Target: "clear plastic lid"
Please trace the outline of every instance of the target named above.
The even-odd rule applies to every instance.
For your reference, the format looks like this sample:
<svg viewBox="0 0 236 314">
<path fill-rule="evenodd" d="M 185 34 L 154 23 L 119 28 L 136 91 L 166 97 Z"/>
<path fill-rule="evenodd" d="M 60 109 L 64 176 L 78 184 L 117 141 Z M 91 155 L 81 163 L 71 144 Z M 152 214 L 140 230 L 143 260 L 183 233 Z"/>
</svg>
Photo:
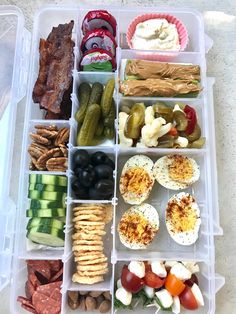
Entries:
<svg viewBox="0 0 236 314">
<path fill-rule="evenodd" d="M 22 87 L 25 83 L 20 73 L 22 65 L 22 54 L 24 31 L 24 18 L 21 10 L 14 6 L 0 6 L 0 290 L 9 282 L 11 270 L 11 264 L 14 234 L 14 228 L 15 206 L 9 196 L 12 159 L 16 113 L 16 106 L 19 101 L 24 95 Z"/>
</svg>

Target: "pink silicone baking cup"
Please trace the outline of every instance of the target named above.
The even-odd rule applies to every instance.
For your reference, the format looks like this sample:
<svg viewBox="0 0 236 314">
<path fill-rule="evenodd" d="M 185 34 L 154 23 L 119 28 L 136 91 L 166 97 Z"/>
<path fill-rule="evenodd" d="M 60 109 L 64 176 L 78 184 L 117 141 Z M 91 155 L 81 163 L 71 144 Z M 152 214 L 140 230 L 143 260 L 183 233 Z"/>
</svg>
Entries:
<svg viewBox="0 0 236 314">
<path fill-rule="evenodd" d="M 134 33 L 136 29 L 137 24 L 145 21 L 151 19 L 162 18 L 166 19 L 169 23 L 175 24 L 178 32 L 180 45 L 181 46 L 179 51 L 184 51 L 186 48 L 188 44 L 188 35 L 187 30 L 183 23 L 178 19 L 174 16 L 168 14 L 162 13 L 155 13 L 153 14 L 146 14 L 138 16 L 133 20 L 129 26 L 126 34 L 126 38 L 128 45 L 130 49 L 135 49 L 131 47 L 133 46 L 131 41 Z M 171 52 L 170 50 L 168 50 L 162 51 L 166 53 Z M 167 54 L 170 56 L 172 55 Z"/>
</svg>

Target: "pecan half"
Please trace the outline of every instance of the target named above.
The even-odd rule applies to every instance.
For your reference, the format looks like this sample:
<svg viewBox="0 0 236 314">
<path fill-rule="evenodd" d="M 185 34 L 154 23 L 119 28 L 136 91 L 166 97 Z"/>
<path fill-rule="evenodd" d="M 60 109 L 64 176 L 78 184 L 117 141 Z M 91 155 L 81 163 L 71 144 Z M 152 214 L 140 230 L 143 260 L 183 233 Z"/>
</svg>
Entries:
<svg viewBox="0 0 236 314">
<path fill-rule="evenodd" d="M 51 131 L 57 131 L 58 129 L 56 125 L 35 125 L 35 129 L 39 130 L 40 129 L 45 129 Z"/>
<path fill-rule="evenodd" d="M 37 134 L 49 139 L 53 139 L 54 138 L 58 135 L 58 131 L 52 131 L 45 129 L 38 129 L 37 132 Z"/>
<path fill-rule="evenodd" d="M 68 157 L 68 149 L 65 145 L 61 144 L 59 144 L 59 147 L 62 152 L 62 153 L 64 157 Z"/>
<path fill-rule="evenodd" d="M 58 146 L 61 144 L 66 144 L 69 140 L 69 130 L 70 132 L 69 128 L 63 128 L 59 130 L 56 138 L 54 143 L 57 147 Z"/>
<path fill-rule="evenodd" d="M 67 170 L 68 164 L 68 158 L 64 157 L 59 157 L 55 158 L 51 158 L 47 161 L 46 166 L 47 170 L 52 171 L 61 171 L 63 172 Z"/>
<path fill-rule="evenodd" d="M 47 152 L 48 150 L 48 148 L 47 147 L 42 145 L 38 143 L 32 142 L 30 146 L 28 147 L 28 151 L 31 156 L 31 157 L 35 157 L 37 159 L 43 154 Z"/>
<path fill-rule="evenodd" d="M 30 133 L 30 135 L 31 139 L 35 141 L 37 143 L 47 146 L 51 144 L 51 141 L 48 139 L 40 135 L 32 133 Z"/>
<path fill-rule="evenodd" d="M 32 157 L 30 162 L 29 169 L 32 170 L 37 170 L 36 165 L 35 167 L 36 161 L 37 160 L 33 157 Z"/>
<path fill-rule="evenodd" d="M 58 157 L 62 156 L 62 153 L 60 149 L 58 148 L 55 148 L 51 149 L 44 154 L 40 156 L 40 157 L 37 161 L 36 166 L 38 170 L 45 170 L 47 169 L 46 164 L 49 159 L 53 157 Z"/>
</svg>

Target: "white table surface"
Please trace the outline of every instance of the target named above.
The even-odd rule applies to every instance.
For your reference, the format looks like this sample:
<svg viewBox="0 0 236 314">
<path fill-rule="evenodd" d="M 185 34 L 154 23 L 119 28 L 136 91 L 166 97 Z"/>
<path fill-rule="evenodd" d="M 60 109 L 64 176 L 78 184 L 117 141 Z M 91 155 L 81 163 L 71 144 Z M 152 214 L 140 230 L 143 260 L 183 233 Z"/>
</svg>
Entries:
<svg viewBox="0 0 236 314">
<path fill-rule="evenodd" d="M 236 119 L 236 0 L 167 0 L 163 1 L 133 0 L 114 1 L 110 0 L 96 1 L 64 1 L 60 0 L 50 1 L 37 0 L 26 1 L 20 0 L 16 1 L 0 0 L 0 4 L 13 4 L 19 6 L 22 10 L 25 16 L 27 29 L 32 30 L 32 22 L 34 14 L 43 4 L 52 3 L 56 4 L 85 3 L 94 3 L 113 4 L 113 3 L 134 5 L 159 6 L 191 7 L 197 9 L 203 13 L 205 24 L 205 29 L 207 33 L 214 41 L 214 46 L 207 56 L 207 70 L 208 76 L 216 77 L 216 83 L 214 89 L 214 94 L 216 126 L 217 158 L 221 225 L 224 230 L 224 237 L 215 237 L 216 255 L 216 271 L 226 277 L 226 283 L 222 290 L 217 294 L 216 299 L 217 308 L 216 314 L 236 314 L 236 205 Z M 17 199 L 17 183 L 19 172 L 18 168 L 21 149 L 20 145 L 22 137 L 25 101 L 25 98 L 18 107 L 14 153 L 13 162 L 13 172 L 11 188 L 13 199 Z M 9 286 L 0 294 L 0 312 L 5 314 L 10 313 L 9 307 L 10 293 Z"/>
</svg>

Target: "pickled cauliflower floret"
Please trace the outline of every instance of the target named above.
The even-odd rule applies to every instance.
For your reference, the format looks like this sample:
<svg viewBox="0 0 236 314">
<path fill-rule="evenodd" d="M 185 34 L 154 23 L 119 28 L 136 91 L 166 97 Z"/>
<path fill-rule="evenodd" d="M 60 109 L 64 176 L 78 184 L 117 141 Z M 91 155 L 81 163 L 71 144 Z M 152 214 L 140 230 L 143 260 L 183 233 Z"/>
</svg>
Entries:
<svg viewBox="0 0 236 314">
<path fill-rule="evenodd" d="M 166 124 L 166 120 L 161 117 L 155 118 L 154 113 L 153 107 L 151 106 L 150 106 L 145 109 L 145 124 L 142 129 L 141 132 L 141 137 L 140 146 L 144 145 L 148 147 L 156 147 L 158 144 L 158 138 L 168 133 L 171 128 L 171 123 Z"/>
<path fill-rule="evenodd" d="M 181 148 L 186 148 L 188 145 L 188 139 L 184 137 L 178 136 L 179 137 L 175 140 L 175 144 L 179 145 Z"/>
<path fill-rule="evenodd" d="M 154 115 L 154 111 L 152 106 L 148 106 L 145 110 L 145 124 L 148 125 L 146 124 L 151 124 L 154 120 L 155 119 Z"/>
</svg>

